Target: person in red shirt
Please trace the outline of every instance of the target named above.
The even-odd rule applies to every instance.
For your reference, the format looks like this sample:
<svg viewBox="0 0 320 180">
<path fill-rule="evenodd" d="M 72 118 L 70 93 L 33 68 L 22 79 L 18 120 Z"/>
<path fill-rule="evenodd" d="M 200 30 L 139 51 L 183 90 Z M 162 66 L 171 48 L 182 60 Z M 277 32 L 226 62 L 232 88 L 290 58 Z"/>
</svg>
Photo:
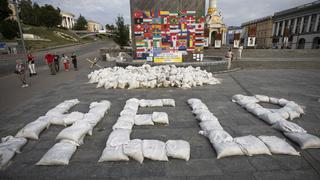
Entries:
<svg viewBox="0 0 320 180">
<path fill-rule="evenodd" d="M 47 54 L 45 56 L 46 61 L 49 67 L 51 74 L 52 75 L 56 75 L 56 73 L 54 61 L 54 55 L 50 54 L 52 53 L 47 52 Z"/>
<path fill-rule="evenodd" d="M 34 75 L 37 75 L 35 68 L 35 59 L 30 52 L 27 57 L 29 70 L 30 72 L 30 77 Z"/>
</svg>

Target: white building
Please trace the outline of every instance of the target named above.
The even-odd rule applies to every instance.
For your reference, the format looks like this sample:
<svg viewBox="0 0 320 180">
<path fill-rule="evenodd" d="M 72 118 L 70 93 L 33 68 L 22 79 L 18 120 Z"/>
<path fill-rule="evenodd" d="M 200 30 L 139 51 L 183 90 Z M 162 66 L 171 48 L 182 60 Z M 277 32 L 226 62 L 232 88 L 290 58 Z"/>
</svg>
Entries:
<svg viewBox="0 0 320 180">
<path fill-rule="evenodd" d="M 68 29 L 72 29 L 74 27 L 75 21 L 75 15 L 71 13 L 66 12 L 62 12 L 61 10 L 60 14 L 62 17 L 62 22 L 61 26 L 66 28 Z"/>
<path fill-rule="evenodd" d="M 297 7 L 279 12 L 274 14 L 274 20 L 272 32 L 274 39 L 274 47 L 281 48 L 304 49 L 320 49 L 320 0 L 314 2 Z"/>
</svg>

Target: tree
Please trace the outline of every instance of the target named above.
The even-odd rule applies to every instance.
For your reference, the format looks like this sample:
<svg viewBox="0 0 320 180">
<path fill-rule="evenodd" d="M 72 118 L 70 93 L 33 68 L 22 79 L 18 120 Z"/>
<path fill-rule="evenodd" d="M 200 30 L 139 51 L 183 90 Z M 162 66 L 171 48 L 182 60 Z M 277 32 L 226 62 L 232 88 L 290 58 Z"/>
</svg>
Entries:
<svg viewBox="0 0 320 180">
<path fill-rule="evenodd" d="M 80 14 L 80 15 L 75 24 L 73 29 L 76 30 L 87 30 L 88 24 L 88 23 L 85 17 Z"/>
<path fill-rule="evenodd" d="M 0 32 L 3 36 L 4 37 L 7 39 L 12 39 L 18 36 L 19 27 L 18 26 L 17 22 L 13 20 L 9 19 L 5 20 L 0 23 Z"/>
<path fill-rule="evenodd" d="M 38 17 L 39 19 L 40 25 L 50 28 L 53 27 L 55 27 L 61 24 L 62 20 L 62 18 L 60 14 L 60 10 L 59 8 L 55 9 L 53 6 L 46 4 L 40 8 L 40 14 L 42 14 Z"/>
<path fill-rule="evenodd" d="M 121 48 L 124 46 L 128 45 L 129 39 L 129 30 L 128 26 L 125 25 L 123 16 L 121 16 L 119 15 L 116 20 L 116 26 L 114 40 Z"/>
<path fill-rule="evenodd" d="M 8 1 L 6 0 L 1 0 L 0 3 L 0 22 L 1 22 L 11 15 L 12 13 L 11 9 L 8 7 Z"/>
</svg>

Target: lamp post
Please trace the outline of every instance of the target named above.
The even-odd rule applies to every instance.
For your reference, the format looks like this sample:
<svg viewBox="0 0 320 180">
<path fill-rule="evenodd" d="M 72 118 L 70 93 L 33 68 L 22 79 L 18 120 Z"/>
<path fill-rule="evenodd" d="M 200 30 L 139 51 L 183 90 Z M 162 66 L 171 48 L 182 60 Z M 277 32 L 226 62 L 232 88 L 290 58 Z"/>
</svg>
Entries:
<svg viewBox="0 0 320 180">
<path fill-rule="evenodd" d="M 27 59 L 27 53 L 25 43 L 23 36 L 22 28 L 20 20 L 19 13 L 17 5 L 17 0 L 12 0 L 13 2 L 14 7 L 16 12 L 16 20 L 18 24 L 20 35 L 21 40 L 23 48 L 24 57 L 26 65 L 26 67 L 28 66 Z"/>
</svg>

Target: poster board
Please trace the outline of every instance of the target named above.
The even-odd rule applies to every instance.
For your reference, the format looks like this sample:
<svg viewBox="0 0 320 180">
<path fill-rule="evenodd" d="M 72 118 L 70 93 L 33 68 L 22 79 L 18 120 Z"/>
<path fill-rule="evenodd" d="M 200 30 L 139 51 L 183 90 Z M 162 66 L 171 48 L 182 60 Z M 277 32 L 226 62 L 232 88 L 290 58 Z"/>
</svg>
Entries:
<svg viewBox="0 0 320 180">
<path fill-rule="evenodd" d="M 248 47 L 254 47 L 255 45 L 256 37 L 248 37 Z"/>
</svg>

